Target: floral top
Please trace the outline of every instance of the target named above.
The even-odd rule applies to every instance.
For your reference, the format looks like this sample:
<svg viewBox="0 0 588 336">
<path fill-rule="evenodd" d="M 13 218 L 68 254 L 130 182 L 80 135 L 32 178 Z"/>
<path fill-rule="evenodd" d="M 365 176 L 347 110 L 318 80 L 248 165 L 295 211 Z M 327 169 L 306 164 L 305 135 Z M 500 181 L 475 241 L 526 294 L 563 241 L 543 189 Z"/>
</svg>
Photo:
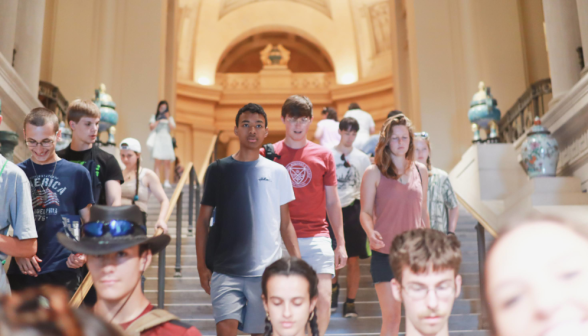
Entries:
<svg viewBox="0 0 588 336">
<path fill-rule="evenodd" d="M 429 174 L 428 197 L 428 207 L 430 219 L 430 224 L 431 228 L 447 233 L 449 220 L 448 217 L 448 210 L 457 207 L 458 203 L 450 182 L 448 174 L 444 171 L 433 167 Z"/>
</svg>

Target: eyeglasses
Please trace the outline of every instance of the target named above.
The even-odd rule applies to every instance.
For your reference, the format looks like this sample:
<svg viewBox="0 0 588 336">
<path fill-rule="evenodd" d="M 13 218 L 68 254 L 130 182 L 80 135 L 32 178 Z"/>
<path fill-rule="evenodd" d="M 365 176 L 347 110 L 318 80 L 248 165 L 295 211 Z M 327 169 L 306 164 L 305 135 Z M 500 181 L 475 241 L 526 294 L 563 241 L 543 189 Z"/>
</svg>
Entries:
<svg viewBox="0 0 588 336">
<path fill-rule="evenodd" d="M 428 294 L 430 289 L 427 287 L 419 285 L 409 285 L 407 286 L 402 286 L 402 287 L 410 298 L 416 300 L 420 300 L 425 298 Z M 454 295 L 455 291 L 454 285 L 450 283 L 444 283 L 435 287 L 434 291 L 438 299 L 442 300 L 451 298 Z"/>
<path fill-rule="evenodd" d="M 342 154 L 341 157 L 341 159 L 344 163 L 344 167 L 348 168 L 352 166 L 350 164 L 347 160 L 346 162 L 345 155 L 346 154 Z"/>
<path fill-rule="evenodd" d="M 40 142 L 34 141 L 35 140 L 29 141 L 30 140 L 25 141 L 25 142 L 29 148 L 34 148 L 38 146 L 39 144 L 43 147 L 46 148 L 50 148 L 55 142 L 54 140 L 46 139 Z"/>
<path fill-rule="evenodd" d="M 426 132 L 418 132 L 414 133 L 415 138 L 416 137 L 420 137 L 426 139 L 430 138 L 429 137 L 428 133 Z"/>
<path fill-rule="evenodd" d="M 104 236 L 108 231 L 114 237 L 125 236 L 133 233 L 135 228 L 140 228 L 146 235 L 146 229 L 142 226 L 135 224 L 135 223 L 123 220 L 114 220 L 107 222 L 93 222 L 82 225 L 82 230 L 85 236 L 96 237 L 100 237 Z"/>
<path fill-rule="evenodd" d="M 305 125 L 309 123 L 310 123 L 311 119 L 307 117 L 297 118 L 289 117 L 285 119 L 287 120 L 286 121 L 291 124 L 298 124 Z"/>
</svg>

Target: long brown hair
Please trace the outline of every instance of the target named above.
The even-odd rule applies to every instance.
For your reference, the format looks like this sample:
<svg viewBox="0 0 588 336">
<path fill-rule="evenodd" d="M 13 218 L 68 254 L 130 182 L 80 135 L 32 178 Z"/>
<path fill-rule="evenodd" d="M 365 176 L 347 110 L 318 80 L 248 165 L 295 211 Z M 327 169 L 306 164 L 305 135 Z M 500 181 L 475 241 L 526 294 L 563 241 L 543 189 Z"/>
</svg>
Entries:
<svg viewBox="0 0 588 336">
<path fill-rule="evenodd" d="M 407 117 L 402 114 L 397 115 L 384 121 L 375 153 L 375 164 L 384 176 L 391 179 L 397 179 L 401 176 L 398 175 L 397 170 L 392 161 L 391 155 L 392 155 L 389 145 L 392 134 L 392 130 L 394 126 L 405 126 L 408 130 L 410 141 L 408 150 L 405 157 L 409 162 L 409 166 L 413 164 L 414 160 L 414 132 L 411 121 Z"/>
</svg>

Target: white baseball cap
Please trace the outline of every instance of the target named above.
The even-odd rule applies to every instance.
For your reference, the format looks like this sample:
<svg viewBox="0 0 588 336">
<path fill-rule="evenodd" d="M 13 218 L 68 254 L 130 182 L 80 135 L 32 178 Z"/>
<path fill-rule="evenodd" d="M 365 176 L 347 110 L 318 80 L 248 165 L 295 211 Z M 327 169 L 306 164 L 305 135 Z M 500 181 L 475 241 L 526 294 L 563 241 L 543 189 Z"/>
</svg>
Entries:
<svg viewBox="0 0 588 336">
<path fill-rule="evenodd" d="M 133 138 L 127 138 L 123 140 L 122 140 L 119 148 L 123 150 L 131 150 L 138 153 L 141 153 L 141 145 L 139 141 L 137 139 Z"/>
</svg>

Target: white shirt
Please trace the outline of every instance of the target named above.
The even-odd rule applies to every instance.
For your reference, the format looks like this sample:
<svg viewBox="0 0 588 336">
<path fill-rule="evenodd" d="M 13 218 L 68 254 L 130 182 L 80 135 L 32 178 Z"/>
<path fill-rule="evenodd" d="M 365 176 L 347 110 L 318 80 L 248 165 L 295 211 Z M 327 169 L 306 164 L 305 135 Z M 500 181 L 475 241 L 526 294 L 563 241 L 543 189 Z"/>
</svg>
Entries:
<svg viewBox="0 0 588 336">
<path fill-rule="evenodd" d="M 350 117 L 356 119 L 359 124 L 359 130 L 355 141 L 353 145 L 356 148 L 362 148 L 364 143 L 369 140 L 371 134 L 369 129 L 375 128 L 375 123 L 371 115 L 371 114 L 360 109 L 353 109 L 346 112 L 344 116 L 345 118 Z"/>
<path fill-rule="evenodd" d="M 352 204 L 356 199 L 360 199 L 361 180 L 365 171 L 371 163 L 368 156 L 359 150 L 354 148 L 349 155 L 345 155 L 345 160 L 349 163 L 350 167 L 345 167 L 345 163 L 341 158 L 343 153 L 340 152 L 333 147 L 331 150 L 335 159 L 338 195 L 340 199 L 341 206 L 346 207 Z"/>
<path fill-rule="evenodd" d="M 322 136 L 320 139 L 320 145 L 327 148 L 331 148 L 339 144 L 341 137 L 339 133 L 339 122 L 331 119 L 325 119 L 318 122 L 317 127 L 317 131 L 322 129 Z"/>
</svg>

